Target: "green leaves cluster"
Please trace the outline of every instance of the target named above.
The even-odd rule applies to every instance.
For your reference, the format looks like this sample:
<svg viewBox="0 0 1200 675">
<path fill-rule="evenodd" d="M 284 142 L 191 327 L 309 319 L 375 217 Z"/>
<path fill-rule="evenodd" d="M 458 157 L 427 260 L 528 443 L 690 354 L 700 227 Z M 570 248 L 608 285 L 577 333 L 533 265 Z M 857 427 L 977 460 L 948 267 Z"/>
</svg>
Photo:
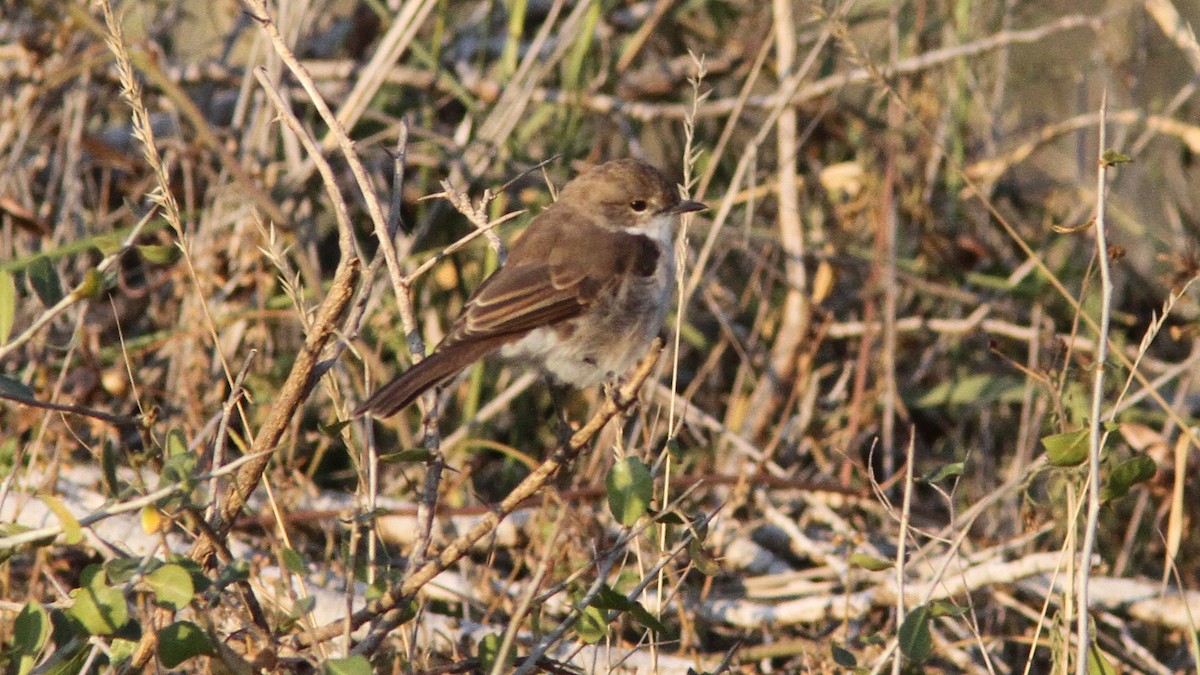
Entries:
<svg viewBox="0 0 1200 675">
<path fill-rule="evenodd" d="M 1157 471 L 1157 466 L 1152 458 L 1144 454 L 1138 454 L 1120 461 L 1115 461 L 1115 454 L 1105 449 L 1106 456 L 1104 460 L 1108 466 L 1101 489 L 1101 499 L 1106 502 L 1126 496 L 1131 488 L 1154 477 Z M 1048 462 L 1054 467 L 1067 468 L 1080 466 L 1087 461 L 1089 450 L 1089 431 L 1085 428 L 1073 431 L 1049 435 L 1040 439 L 1046 451 Z"/>
<path fill-rule="evenodd" d="M 92 642 L 98 638 L 108 645 L 106 660 L 115 665 L 132 654 L 144 630 L 132 610 L 131 596 L 140 593 L 156 605 L 176 612 L 184 609 L 197 599 L 198 591 L 207 587 L 207 581 L 195 564 L 185 560 L 169 562 L 154 561 L 148 571 L 143 570 L 141 560 L 117 559 L 103 565 L 90 565 L 81 572 L 80 585 L 69 593 L 70 604 L 66 608 L 49 610 L 36 601 L 30 602 L 18 613 L 10 642 L 4 647 L 1 662 L 11 673 L 51 672 L 76 673 L 92 650 Z M 161 629 L 157 636 L 157 654 L 162 667 L 174 668 L 197 656 L 215 654 L 214 644 L 207 632 L 193 622 L 180 619 Z"/>
</svg>

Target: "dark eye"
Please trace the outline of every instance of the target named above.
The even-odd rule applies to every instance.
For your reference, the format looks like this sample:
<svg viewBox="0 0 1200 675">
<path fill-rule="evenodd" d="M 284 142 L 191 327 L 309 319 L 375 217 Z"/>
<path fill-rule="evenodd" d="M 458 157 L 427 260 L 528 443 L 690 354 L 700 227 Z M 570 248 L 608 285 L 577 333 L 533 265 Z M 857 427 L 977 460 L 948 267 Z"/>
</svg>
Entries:
<svg viewBox="0 0 1200 675">
<path fill-rule="evenodd" d="M 645 200 L 637 199 L 630 202 L 630 207 L 636 212 L 642 212 L 646 210 L 647 206 L 647 202 Z"/>
</svg>

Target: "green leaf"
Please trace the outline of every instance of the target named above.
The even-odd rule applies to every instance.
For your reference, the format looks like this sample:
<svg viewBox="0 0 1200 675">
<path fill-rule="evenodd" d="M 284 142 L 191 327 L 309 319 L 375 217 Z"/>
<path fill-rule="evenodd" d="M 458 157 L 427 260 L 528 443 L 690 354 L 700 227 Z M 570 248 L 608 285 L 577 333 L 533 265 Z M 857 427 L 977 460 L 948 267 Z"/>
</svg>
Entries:
<svg viewBox="0 0 1200 675">
<path fill-rule="evenodd" d="M 4 376 L 0 374 L 0 392 L 8 397 L 20 400 L 31 401 L 36 400 L 34 391 L 23 383 Z"/>
<path fill-rule="evenodd" d="M 302 557 L 294 548 L 287 547 L 282 550 L 283 561 L 288 570 L 295 574 L 305 574 L 307 570 Z"/>
<path fill-rule="evenodd" d="M 489 634 L 480 641 L 478 651 L 478 656 L 482 666 L 482 672 L 493 672 L 499 656 L 503 641 L 502 635 L 497 634 Z M 511 672 L 515 661 L 516 654 L 510 648 L 505 655 L 503 664 L 498 672 Z"/>
<path fill-rule="evenodd" d="M 993 402 L 1012 402 L 1020 400 L 1022 393 L 1022 385 L 1012 377 L 987 374 L 973 374 L 953 379 L 940 384 L 919 397 L 914 403 L 915 407 L 928 408 L 963 405 L 974 405 Z"/>
<path fill-rule="evenodd" d="M 105 287 L 105 278 L 95 267 L 87 270 L 84 278 L 72 293 L 73 297 L 77 300 L 83 300 L 94 299 L 100 296 Z"/>
<path fill-rule="evenodd" d="M 603 584 L 596 596 L 592 601 L 591 606 L 605 610 L 626 611 L 632 608 L 635 603 L 627 598 L 624 594 L 619 593 L 606 584 Z"/>
<path fill-rule="evenodd" d="M 84 672 L 84 667 L 92 653 L 92 646 L 87 639 L 88 636 L 80 634 L 77 629 L 78 625 L 73 623 L 70 637 L 62 641 L 63 646 L 59 648 L 46 660 L 38 664 L 35 672 L 41 675 L 78 675 Z"/>
<path fill-rule="evenodd" d="M 168 669 L 175 668 L 188 660 L 197 656 L 214 655 L 216 651 L 207 634 L 197 625 L 189 621 L 178 621 L 163 628 L 158 634 L 157 654 L 162 665 Z"/>
<path fill-rule="evenodd" d="M 219 592 L 232 584 L 247 580 L 249 577 L 250 570 L 248 561 L 240 558 L 236 558 L 220 569 L 218 576 L 211 590 Z"/>
<path fill-rule="evenodd" d="M 835 643 L 831 643 L 831 654 L 835 664 L 843 668 L 850 669 L 858 668 L 857 659 L 853 653 Z"/>
<path fill-rule="evenodd" d="M 1107 166 L 1113 166 L 1134 161 L 1131 157 L 1113 149 L 1106 149 L 1102 154 L 1101 159 L 1102 163 Z"/>
<path fill-rule="evenodd" d="M 626 612 L 639 623 L 653 631 L 659 633 L 666 632 L 665 626 L 640 603 L 630 599 L 606 585 L 603 585 L 600 591 L 590 605 L 599 609 Z"/>
<path fill-rule="evenodd" d="M 193 586 L 191 574 L 181 566 L 173 564 L 165 564 L 146 575 L 145 580 L 154 593 L 156 602 L 161 605 L 177 611 L 187 606 L 194 596 L 195 590 Z"/>
<path fill-rule="evenodd" d="M 141 572 L 142 560 L 130 557 L 118 557 L 110 560 L 103 564 L 103 568 L 106 578 L 110 583 L 117 584 L 125 584 Z"/>
<path fill-rule="evenodd" d="M 0 270 L 16 273 L 25 269 L 33 258 L 43 255 L 51 260 L 59 260 L 95 249 L 106 255 L 120 249 L 123 243 L 133 232 L 138 225 L 131 225 L 115 231 L 102 233 L 71 240 L 54 249 L 47 250 L 30 256 L 14 258 L 0 262 Z M 165 218 L 154 218 L 139 230 L 143 235 L 170 228 Z"/>
<path fill-rule="evenodd" d="M 177 456 L 188 454 L 188 445 L 186 437 L 182 430 L 176 429 L 170 429 L 167 434 L 165 441 L 165 457 L 170 458 Z"/>
<path fill-rule="evenodd" d="M 633 602 L 633 606 L 630 610 L 630 616 L 641 625 L 654 632 L 661 634 L 666 632 L 666 627 L 639 602 Z"/>
<path fill-rule="evenodd" d="M 649 469 L 641 459 L 636 457 L 628 457 L 615 463 L 606 479 L 607 494 L 610 510 L 617 521 L 624 526 L 633 526 L 649 507 L 653 494 L 653 483 Z"/>
<path fill-rule="evenodd" d="M 1157 472 L 1157 466 L 1153 459 L 1146 455 L 1138 455 L 1122 462 L 1111 471 L 1101 491 L 1101 501 L 1121 498 L 1127 495 L 1131 487 L 1154 477 Z"/>
<path fill-rule="evenodd" d="M 109 645 L 108 655 L 110 659 L 110 663 L 117 664 L 130 658 L 136 653 L 139 645 L 139 641 L 119 637 L 115 637 L 110 640 Z"/>
<path fill-rule="evenodd" d="M 185 452 L 181 454 L 177 454 L 166 458 L 161 469 L 159 488 L 177 485 L 181 485 L 185 490 L 190 490 L 195 484 L 197 458 L 193 454 Z"/>
<path fill-rule="evenodd" d="M 580 617 L 575 626 L 575 632 L 579 639 L 587 644 L 594 644 L 605 638 L 608 633 L 606 615 L 605 611 L 595 606 L 587 606 L 581 612 Z"/>
<path fill-rule="evenodd" d="M 188 573 L 190 577 L 192 585 L 196 592 L 202 592 L 208 589 L 212 583 L 209 579 L 203 567 L 197 562 L 183 555 L 175 555 L 170 559 L 170 564 L 178 566 Z"/>
<path fill-rule="evenodd" d="M 661 511 L 651 512 L 656 523 L 667 525 L 681 525 L 689 522 L 677 512 L 673 510 L 668 511 Z"/>
<path fill-rule="evenodd" d="M 175 245 L 139 245 L 135 247 L 142 259 L 150 263 L 160 265 L 171 265 L 178 261 L 182 255 L 181 249 Z"/>
<path fill-rule="evenodd" d="M 702 540 L 693 539 L 688 543 L 687 548 L 690 560 L 697 570 L 706 576 L 715 576 L 720 573 L 720 567 L 715 563 L 704 549 Z"/>
<path fill-rule="evenodd" d="M 434 458 L 434 454 L 428 450 L 422 449 L 412 449 L 394 453 L 379 455 L 379 461 L 386 463 L 422 463 L 427 462 Z"/>
<path fill-rule="evenodd" d="M 108 585 L 105 575 L 99 566 L 93 565 L 84 569 L 82 586 L 69 592 L 74 602 L 66 612 L 69 616 L 75 619 L 92 635 L 111 635 L 126 624 L 129 619 L 128 607 L 124 597 L 119 590 Z"/>
<path fill-rule="evenodd" d="M 1061 467 L 1076 466 L 1087 460 L 1089 433 L 1086 428 L 1074 431 L 1044 436 L 1040 441 L 1046 450 L 1048 460 L 1051 465 Z"/>
<path fill-rule="evenodd" d="M 316 606 L 316 596 L 305 596 L 297 599 L 290 612 L 290 616 L 296 618 L 302 617 L 310 613 Z"/>
<path fill-rule="evenodd" d="M 898 633 L 899 646 L 904 656 L 912 662 L 919 664 L 925 661 L 932 654 L 932 638 L 929 626 L 930 614 L 928 607 L 922 605 L 909 612 L 900 626 Z"/>
<path fill-rule="evenodd" d="M 1120 671 L 1114 666 L 1110 658 L 1096 645 L 1093 643 L 1088 651 L 1087 662 L 1087 671 L 1089 675 L 1119 675 Z"/>
<path fill-rule="evenodd" d="M 75 545 L 82 541 L 83 537 L 81 527 L 78 521 L 62 502 L 47 493 L 37 496 L 57 517 L 63 530 L 64 540 L 68 545 Z"/>
<path fill-rule="evenodd" d="M 954 617 L 962 616 L 968 611 L 967 607 L 952 604 L 942 600 L 936 600 L 929 607 L 931 618 L 941 617 L 945 616 Z"/>
<path fill-rule="evenodd" d="M 49 614 L 41 604 L 34 601 L 25 605 L 15 618 L 13 625 L 12 646 L 15 654 L 26 655 L 34 655 L 38 654 L 46 642 L 51 630 L 51 626 Z"/>
<path fill-rule="evenodd" d="M 855 553 L 850 556 L 849 562 L 853 566 L 860 567 L 867 570 L 876 572 L 895 568 L 894 561 L 879 558 L 863 553 Z"/>
<path fill-rule="evenodd" d="M 370 661 L 366 657 L 359 655 L 355 655 L 345 658 L 335 659 L 331 659 L 322 664 L 321 671 L 326 675 L 374 675 Z"/>
<path fill-rule="evenodd" d="M 16 309 L 16 293 L 15 282 L 12 275 L 8 271 L 0 270 L 0 346 L 8 342 L 15 319 Z"/>
<path fill-rule="evenodd" d="M 951 478 L 961 476 L 964 472 L 964 462 L 955 462 L 939 466 L 921 478 L 924 483 L 936 483 Z"/>
<path fill-rule="evenodd" d="M 60 301 L 64 296 L 61 283 L 56 269 L 47 257 L 43 255 L 39 255 L 31 260 L 26 270 L 26 274 L 35 293 L 39 298 L 44 306 L 51 307 Z"/>
<path fill-rule="evenodd" d="M 328 424 L 318 425 L 320 432 L 326 436 L 334 438 L 338 437 L 343 429 L 354 421 L 353 418 L 337 421 Z"/>
<path fill-rule="evenodd" d="M 122 457 L 118 457 L 117 445 L 108 439 L 104 439 L 101 450 L 101 465 L 105 491 L 109 497 L 117 497 L 124 486 L 118 475 L 118 467 L 122 465 Z"/>
</svg>

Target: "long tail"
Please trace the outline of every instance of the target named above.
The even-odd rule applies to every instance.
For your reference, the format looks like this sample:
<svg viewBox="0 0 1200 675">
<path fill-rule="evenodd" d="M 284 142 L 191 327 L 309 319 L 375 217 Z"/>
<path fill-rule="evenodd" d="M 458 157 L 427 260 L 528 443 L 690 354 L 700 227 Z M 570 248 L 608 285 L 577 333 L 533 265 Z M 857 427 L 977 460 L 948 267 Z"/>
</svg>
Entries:
<svg viewBox="0 0 1200 675">
<path fill-rule="evenodd" d="M 456 374 L 472 363 L 496 350 L 504 344 L 520 336 L 499 336 L 495 338 L 461 342 L 444 349 L 440 349 L 402 373 L 389 383 L 379 389 L 355 410 L 354 416 L 369 414 L 383 418 L 390 417 L 408 406 L 427 390 Z"/>
</svg>

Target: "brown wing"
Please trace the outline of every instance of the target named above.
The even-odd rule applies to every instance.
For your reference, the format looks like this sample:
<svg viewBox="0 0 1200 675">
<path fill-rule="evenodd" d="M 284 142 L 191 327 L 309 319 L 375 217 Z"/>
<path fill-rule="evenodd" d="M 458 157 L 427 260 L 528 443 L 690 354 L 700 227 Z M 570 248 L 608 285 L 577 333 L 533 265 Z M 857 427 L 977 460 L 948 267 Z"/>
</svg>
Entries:
<svg viewBox="0 0 1200 675">
<path fill-rule="evenodd" d="M 440 345 L 438 350 L 402 373 L 387 384 L 377 390 L 354 411 L 355 416 L 369 413 L 381 417 L 390 417 L 409 405 L 428 389 L 453 376 L 472 363 L 502 346 L 507 340 L 502 337 L 465 342 L 443 349 Z"/>
<path fill-rule="evenodd" d="M 464 342 L 508 336 L 514 341 L 532 330 L 578 316 L 594 301 L 598 292 L 612 276 L 611 251 L 598 252 L 590 243 L 596 240 L 597 229 L 579 214 L 551 207 L 532 223 L 526 232 L 513 246 L 507 264 L 481 284 L 439 347 L 439 351 Z"/>
<path fill-rule="evenodd" d="M 593 299 L 595 282 L 586 275 L 552 268 L 543 261 L 532 264 L 505 267 L 488 279 L 473 296 L 438 349 L 446 349 L 462 342 L 510 335 L 514 340 L 534 329 L 578 316 Z"/>
<path fill-rule="evenodd" d="M 373 413 L 384 418 L 402 410 L 428 389 L 462 370 L 468 365 L 537 328 L 579 316 L 627 272 L 644 276 L 656 269 L 658 250 L 647 237 L 607 231 L 591 223 L 586 215 L 553 206 L 536 219 L 512 248 L 507 264 L 481 284 L 434 353 L 387 384 L 361 405 L 355 414 Z"/>
</svg>

